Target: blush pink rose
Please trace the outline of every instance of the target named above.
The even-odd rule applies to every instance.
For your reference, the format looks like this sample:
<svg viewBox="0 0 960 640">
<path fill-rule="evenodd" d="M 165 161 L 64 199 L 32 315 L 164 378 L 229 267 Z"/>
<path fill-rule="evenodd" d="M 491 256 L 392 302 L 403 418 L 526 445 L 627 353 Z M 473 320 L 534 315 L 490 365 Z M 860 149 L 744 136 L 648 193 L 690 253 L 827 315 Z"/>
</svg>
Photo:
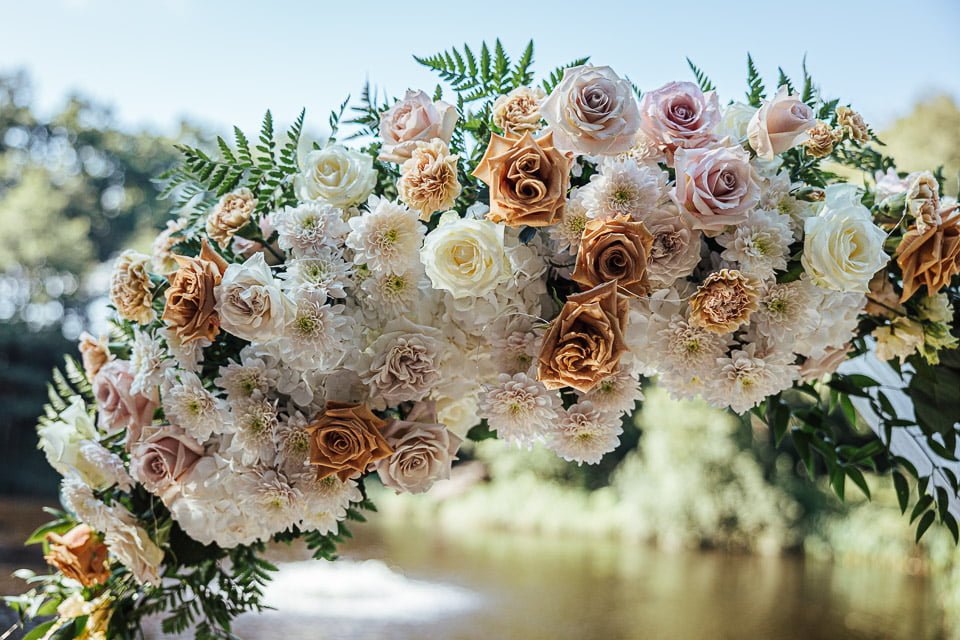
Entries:
<svg viewBox="0 0 960 640">
<path fill-rule="evenodd" d="M 760 191 L 748 152 L 740 147 L 719 147 L 710 149 L 677 149 L 675 156 L 676 184 L 670 195 L 681 211 L 689 220 L 693 228 L 702 230 L 708 236 L 718 235 L 725 227 L 744 222 L 759 200 Z"/>
<path fill-rule="evenodd" d="M 131 451 L 131 475 L 151 492 L 162 497 L 167 497 L 179 488 L 179 482 L 197 463 L 204 456 L 204 448 L 180 428 L 172 425 L 164 425 L 145 429 L 140 440 L 133 444 Z"/>
<path fill-rule="evenodd" d="M 786 86 L 781 86 L 773 99 L 764 103 L 752 117 L 748 124 L 748 138 L 750 145 L 761 159 L 771 160 L 777 155 L 807 140 L 809 136 L 807 132 L 816 125 L 817 120 L 812 108 L 806 104 L 796 95 L 790 95 Z"/>
<path fill-rule="evenodd" d="M 424 91 L 407 90 L 405 97 L 380 115 L 380 134 L 382 141 L 382 147 L 378 157 L 381 161 L 401 163 L 410 158 L 419 141 L 427 142 L 438 138 L 449 144 L 458 117 L 456 108 L 443 101 L 432 101 Z"/>
<path fill-rule="evenodd" d="M 720 114 L 717 95 L 712 91 L 704 94 L 696 84 L 689 82 L 671 82 L 644 95 L 640 103 L 641 129 L 648 137 L 670 153 L 674 152 L 677 148 L 697 148 L 705 146 L 714 140 L 714 130 L 720 120 Z"/>
<path fill-rule="evenodd" d="M 393 449 L 393 453 L 377 463 L 378 474 L 384 485 L 393 489 L 398 493 L 424 493 L 438 480 L 449 478 L 451 466 L 462 439 L 441 424 L 437 424 L 435 406 L 431 403 L 420 402 L 416 404 L 405 420 L 393 420 L 383 431 L 383 435 Z"/>
<path fill-rule="evenodd" d="M 97 406 L 99 428 L 110 435 L 124 430 L 128 431 L 127 442 L 130 443 L 139 438 L 141 429 L 151 424 L 156 406 L 150 398 L 139 393 L 132 393 L 131 388 L 134 377 L 128 361 L 116 359 L 104 364 L 93 379 L 92 384 Z"/>
</svg>

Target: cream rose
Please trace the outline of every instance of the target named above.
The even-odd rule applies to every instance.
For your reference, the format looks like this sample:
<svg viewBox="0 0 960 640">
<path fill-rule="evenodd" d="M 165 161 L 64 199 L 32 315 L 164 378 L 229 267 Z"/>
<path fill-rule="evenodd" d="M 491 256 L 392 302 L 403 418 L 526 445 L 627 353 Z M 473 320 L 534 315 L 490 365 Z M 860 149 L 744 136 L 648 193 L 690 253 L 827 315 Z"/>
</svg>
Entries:
<svg viewBox="0 0 960 640">
<path fill-rule="evenodd" d="M 220 283 L 214 291 L 222 329 L 245 340 L 261 340 L 281 335 L 286 321 L 294 314 L 293 302 L 281 291 L 279 282 L 274 278 L 261 253 L 257 253 L 241 264 L 231 264 L 226 270 Z"/>
<path fill-rule="evenodd" d="M 723 108 L 719 123 L 716 128 L 715 132 L 718 139 L 726 138 L 730 138 L 738 143 L 744 142 L 748 136 L 748 127 L 751 120 L 757 111 L 755 107 L 739 102 L 734 102 Z"/>
<path fill-rule="evenodd" d="M 759 200 L 760 192 L 756 175 L 749 161 L 749 155 L 742 147 L 720 147 L 709 149 L 677 149 L 675 156 L 676 184 L 670 195 L 694 228 L 699 229 L 712 236 L 721 233 L 726 226 L 743 223 Z"/>
<path fill-rule="evenodd" d="M 383 142 L 379 157 L 380 161 L 400 163 L 411 157 L 417 142 L 427 142 L 438 138 L 449 144 L 458 116 L 455 107 L 443 101 L 432 101 L 424 91 L 407 90 L 404 98 L 382 114 L 380 118 L 380 134 Z"/>
<path fill-rule="evenodd" d="M 554 133 L 554 143 L 559 150 L 589 155 L 613 155 L 628 151 L 633 146 L 635 137 L 640 125 L 640 115 L 631 84 L 622 79 L 608 66 L 595 67 L 590 64 L 565 69 L 562 80 L 541 105 L 541 115 Z"/>
<path fill-rule="evenodd" d="M 302 172 L 294 178 L 294 184 L 298 195 L 303 201 L 320 200 L 340 208 L 346 208 L 364 201 L 372 192 L 376 184 L 377 174 L 373 166 L 373 158 L 367 155 L 338 145 L 332 145 L 310 152 L 304 159 Z"/>
<path fill-rule="evenodd" d="M 789 149 L 804 142 L 809 138 L 808 131 L 816 125 L 816 119 L 812 108 L 806 104 L 796 95 L 790 95 L 786 86 L 781 86 L 773 99 L 764 103 L 756 112 L 751 119 L 748 126 L 748 138 L 750 145 L 761 159 L 769 160 Z"/>
<path fill-rule="evenodd" d="M 97 430 L 92 419 L 87 413 L 84 403 L 80 397 L 75 397 L 69 406 L 62 412 L 57 420 L 40 425 L 37 430 L 39 438 L 39 446 L 46 456 L 50 465 L 63 475 L 75 467 L 80 456 L 80 449 L 83 442 L 97 440 Z"/>
<path fill-rule="evenodd" d="M 427 235 L 420 253 L 421 261 L 434 288 L 449 291 L 454 298 L 481 297 L 491 292 L 502 282 L 510 277 L 510 264 L 504 248 L 504 227 L 486 220 L 462 219 L 454 212 L 446 212 L 441 217 L 438 227 Z"/>
<path fill-rule="evenodd" d="M 873 223 L 870 211 L 860 203 L 858 187 L 848 184 L 829 185 L 826 190 L 826 201 L 819 215 L 805 219 L 804 251 L 801 260 L 805 271 L 818 286 L 838 291 L 866 293 L 869 289 L 869 283 L 874 274 L 887 263 L 889 257 L 882 251 L 886 234 Z"/>
</svg>

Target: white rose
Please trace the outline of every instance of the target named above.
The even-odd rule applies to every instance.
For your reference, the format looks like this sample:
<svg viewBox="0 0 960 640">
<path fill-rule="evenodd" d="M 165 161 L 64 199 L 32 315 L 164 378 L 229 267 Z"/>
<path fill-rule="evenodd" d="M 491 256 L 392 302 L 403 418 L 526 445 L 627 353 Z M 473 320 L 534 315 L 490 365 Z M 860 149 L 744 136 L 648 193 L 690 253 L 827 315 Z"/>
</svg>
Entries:
<svg viewBox="0 0 960 640">
<path fill-rule="evenodd" d="M 438 227 L 427 235 L 420 253 L 421 260 L 434 288 L 448 291 L 456 298 L 481 297 L 492 291 L 502 282 L 510 277 L 510 264 L 504 249 L 504 227 L 486 220 L 460 219 L 456 212 L 446 212 L 441 216 Z"/>
<path fill-rule="evenodd" d="M 756 108 L 739 102 L 732 102 L 723 109 L 718 127 L 715 132 L 718 138 L 728 137 L 740 144 L 747 139 L 748 133 L 748 125 L 757 110 Z"/>
<path fill-rule="evenodd" d="M 294 315 L 293 304 L 281 290 L 279 283 L 274 277 L 264 259 L 263 253 L 258 252 L 241 264 L 232 264 L 228 267 L 214 293 L 222 328 L 233 335 L 251 341 L 278 336 L 282 333 L 286 321 Z"/>
<path fill-rule="evenodd" d="M 303 161 L 303 171 L 295 177 L 294 183 L 298 197 L 304 200 L 322 200 L 337 207 L 346 208 L 366 200 L 375 187 L 377 176 L 371 156 L 338 145 L 332 145 L 310 152 Z"/>
<path fill-rule="evenodd" d="M 458 397 L 441 396 L 436 399 L 437 415 L 437 420 L 453 433 L 460 437 L 465 438 L 470 429 L 478 424 L 480 420 L 478 416 L 479 404 L 475 395 L 466 394 Z"/>
<path fill-rule="evenodd" d="M 39 446 L 44 452 L 51 466 L 63 475 L 76 468 L 81 457 L 80 450 L 83 443 L 97 438 L 97 430 L 93 420 L 88 414 L 83 400 L 78 396 L 72 399 L 71 403 L 60 415 L 59 419 L 42 425 L 38 428 Z"/>
<path fill-rule="evenodd" d="M 882 249 L 886 234 L 873 223 L 870 211 L 860 203 L 858 187 L 847 184 L 827 186 L 825 204 L 819 215 L 806 219 L 804 224 L 805 236 L 802 263 L 805 270 L 817 285 L 838 291 L 866 293 L 869 289 L 868 284 L 873 275 L 886 264 L 889 258 Z"/>
</svg>

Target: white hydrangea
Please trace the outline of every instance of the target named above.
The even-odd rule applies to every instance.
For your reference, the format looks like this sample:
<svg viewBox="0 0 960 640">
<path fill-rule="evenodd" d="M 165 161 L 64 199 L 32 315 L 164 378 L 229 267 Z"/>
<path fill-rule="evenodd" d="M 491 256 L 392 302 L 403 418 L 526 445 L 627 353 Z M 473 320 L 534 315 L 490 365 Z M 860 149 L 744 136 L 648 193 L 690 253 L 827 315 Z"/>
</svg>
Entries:
<svg viewBox="0 0 960 640">
<path fill-rule="evenodd" d="M 818 357 L 824 355 L 829 348 L 842 346 L 852 338 L 857 326 L 858 316 L 866 304 L 868 298 L 861 292 L 841 292 L 823 288 L 814 284 L 804 276 L 801 280 L 806 288 L 810 308 L 816 311 L 809 327 L 797 333 L 794 351 L 805 356 Z"/>
<path fill-rule="evenodd" d="M 346 246 L 354 250 L 354 261 L 358 264 L 365 264 L 373 272 L 402 273 L 409 270 L 418 260 L 419 251 L 423 242 L 426 229 L 420 221 L 418 212 L 410 209 L 402 204 L 372 196 L 367 201 L 367 211 L 349 220 L 350 232 L 346 238 Z"/>
<path fill-rule="evenodd" d="M 720 254 L 724 260 L 738 263 L 740 271 L 761 281 L 772 279 L 777 271 L 786 270 L 790 246 L 794 238 L 790 223 L 790 218 L 775 212 L 758 209 L 750 213 L 746 221 L 717 237 L 717 242 L 726 249 Z"/>
</svg>

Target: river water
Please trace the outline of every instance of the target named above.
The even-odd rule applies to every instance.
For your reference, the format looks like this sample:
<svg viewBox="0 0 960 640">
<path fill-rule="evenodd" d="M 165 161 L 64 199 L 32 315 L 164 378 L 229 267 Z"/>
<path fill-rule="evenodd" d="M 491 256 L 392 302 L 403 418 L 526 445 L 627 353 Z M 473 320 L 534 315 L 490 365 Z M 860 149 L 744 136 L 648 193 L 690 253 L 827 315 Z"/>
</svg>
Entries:
<svg viewBox="0 0 960 640">
<path fill-rule="evenodd" d="M 532 640 L 735 639 L 818 640 L 850 639 L 929 640 L 944 638 L 933 584 L 927 579 L 872 566 L 841 567 L 798 557 L 765 557 L 708 552 L 668 553 L 645 547 L 584 540 L 558 540 L 499 533 L 481 533 L 453 538 L 405 525 L 377 526 L 373 523 L 353 527 L 357 537 L 344 547 L 340 562 L 297 561 L 297 551 L 279 551 L 280 571 L 267 591 L 268 603 L 278 610 L 239 618 L 235 632 L 243 639 L 328 640 Z M 5 525 L 21 525 L 35 510 L 18 511 L 14 519 L 8 506 Z M 4 594 L 17 589 L 13 581 L 2 580 Z M 5 578 L 14 567 L 0 562 Z M 4 526 L 6 535 L 15 527 Z"/>
</svg>

